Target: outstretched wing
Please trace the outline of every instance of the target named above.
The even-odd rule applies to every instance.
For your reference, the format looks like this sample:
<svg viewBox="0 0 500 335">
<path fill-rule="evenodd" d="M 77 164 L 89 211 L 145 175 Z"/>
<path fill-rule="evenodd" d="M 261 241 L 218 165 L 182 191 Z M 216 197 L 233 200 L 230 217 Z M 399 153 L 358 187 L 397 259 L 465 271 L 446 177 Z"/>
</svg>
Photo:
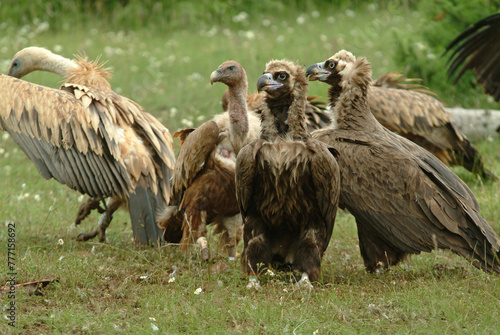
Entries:
<svg viewBox="0 0 500 335">
<path fill-rule="evenodd" d="M 91 92 L 80 91 L 79 97 L 67 91 L 48 88 L 0 74 L 0 90 L 3 96 L 0 100 L 0 126 L 10 134 L 15 141 L 33 162 L 44 178 L 48 179 L 53 178 L 73 189 L 94 197 L 107 197 L 128 192 L 136 186 L 127 169 L 122 154 L 121 142 L 126 142 L 127 131 L 116 125 L 113 114 L 109 112 L 109 106 L 95 102 Z"/>
<path fill-rule="evenodd" d="M 500 13 L 496 13 L 479 21 L 456 37 L 447 47 L 446 52 L 456 48 L 449 58 L 450 65 L 448 75 L 450 78 L 455 73 L 462 64 L 464 64 L 454 81 L 455 84 L 465 72 L 470 69 L 474 71 L 477 77 L 478 82 L 485 88 L 486 93 L 494 97 L 495 101 L 500 101 L 500 40 L 498 37 L 500 34 Z"/>
</svg>

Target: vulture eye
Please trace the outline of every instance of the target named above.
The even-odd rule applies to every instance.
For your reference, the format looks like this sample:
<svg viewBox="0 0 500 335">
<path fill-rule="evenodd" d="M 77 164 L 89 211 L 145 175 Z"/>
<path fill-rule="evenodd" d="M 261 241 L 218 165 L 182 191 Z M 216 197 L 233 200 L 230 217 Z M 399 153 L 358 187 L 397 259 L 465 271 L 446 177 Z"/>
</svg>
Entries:
<svg viewBox="0 0 500 335">
<path fill-rule="evenodd" d="M 18 65 L 17 61 L 14 61 L 12 64 L 13 67 L 17 67 Z"/>
<path fill-rule="evenodd" d="M 230 71 L 234 71 L 235 70 L 235 66 L 231 66 L 228 68 Z"/>
<path fill-rule="evenodd" d="M 277 75 L 277 79 L 281 80 L 282 81 L 286 80 L 288 76 L 287 75 L 286 73 L 282 72 Z"/>
<path fill-rule="evenodd" d="M 327 68 L 332 70 L 334 69 L 336 64 L 335 63 L 334 61 L 328 61 L 327 65 L 326 63 L 327 67 L 326 65 Z"/>
</svg>

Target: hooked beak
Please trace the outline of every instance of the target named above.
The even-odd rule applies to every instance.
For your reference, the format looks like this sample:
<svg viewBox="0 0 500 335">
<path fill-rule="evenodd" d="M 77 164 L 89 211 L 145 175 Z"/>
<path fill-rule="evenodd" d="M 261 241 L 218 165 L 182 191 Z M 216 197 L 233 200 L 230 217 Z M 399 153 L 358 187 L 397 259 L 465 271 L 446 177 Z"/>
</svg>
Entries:
<svg viewBox="0 0 500 335">
<path fill-rule="evenodd" d="M 257 88 L 258 92 L 271 90 L 275 90 L 283 86 L 284 85 L 274 80 L 273 79 L 271 74 L 269 73 L 265 73 L 258 78 L 257 84 Z"/>
<path fill-rule="evenodd" d="M 214 82 L 216 82 L 220 81 L 222 74 L 222 69 L 218 68 L 218 69 L 212 72 L 210 76 L 210 82 L 212 86 Z"/>
<path fill-rule="evenodd" d="M 324 69 L 324 64 L 325 63 L 321 62 L 319 63 L 313 64 L 308 67 L 306 71 L 306 77 L 309 77 L 309 81 L 314 81 L 316 80 L 325 81 L 331 73 L 331 72 L 328 71 Z"/>
</svg>

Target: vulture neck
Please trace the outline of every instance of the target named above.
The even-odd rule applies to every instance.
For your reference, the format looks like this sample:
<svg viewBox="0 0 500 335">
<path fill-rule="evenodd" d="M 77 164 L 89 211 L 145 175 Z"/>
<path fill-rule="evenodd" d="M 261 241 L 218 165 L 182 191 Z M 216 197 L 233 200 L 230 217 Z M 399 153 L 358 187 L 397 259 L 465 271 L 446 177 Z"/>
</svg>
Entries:
<svg viewBox="0 0 500 335">
<path fill-rule="evenodd" d="M 79 67 L 77 63 L 71 60 L 61 56 L 49 52 L 41 55 L 40 56 L 34 64 L 33 68 L 30 72 L 38 70 L 50 72 L 54 73 L 63 77 L 67 78 L 71 76 L 70 69 L 75 69 Z"/>
<path fill-rule="evenodd" d="M 307 93 L 305 94 L 297 94 L 296 98 L 292 93 L 284 97 L 274 98 L 266 94 L 265 102 L 261 117 L 261 138 L 270 141 L 275 141 L 279 138 L 290 138 L 294 140 L 303 140 L 310 136 L 306 129 L 305 116 L 306 99 Z"/>
<path fill-rule="evenodd" d="M 229 128 L 230 139 L 236 154 L 237 154 L 246 143 L 249 130 L 249 123 L 247 111 L 246 97 L 247 93 L 247 84 L 237 86 L 228 88 L 228 111 L 230 123 Z M 242 81 L 246 83 L 246 78 Z"/>
<path fill-rule="evenodd" d="M 369 106 L 367 97 L 368 85 L 359 86 L 349 81 L 344 81 L 330 87 L 329 92 L 329 105 L 333 112 L 332 125 L 334 129 L 352 130 L 371 131 L 377 129 L 380 125 L 371 112 Z"/>
</svg>

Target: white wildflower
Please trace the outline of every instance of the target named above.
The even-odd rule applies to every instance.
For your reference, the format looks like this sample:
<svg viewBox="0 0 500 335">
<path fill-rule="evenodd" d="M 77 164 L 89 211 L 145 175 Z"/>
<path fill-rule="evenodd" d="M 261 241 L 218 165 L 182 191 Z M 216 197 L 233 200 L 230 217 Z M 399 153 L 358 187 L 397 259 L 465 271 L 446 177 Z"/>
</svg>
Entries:
<svg viewBox="0 0 500 335">
<path fill-rule="evenodd" d="M 154 317 L 149 317 L 149 320 L 154 321 L 156 321 L 156 318 Z"/>
<path fill-rule="evenodd" d="M 301 16 L 297 17 L 296 22 L 297 24 L 302 25 L 304 24 L 306 20 L 306 16 L 304 15 L 299 15 Z"/>
<path fill-rule="evenodd" d="M 159 330 L 159 329 L 155 324 L 151 323 L 151 327 L 154 332 L 160 331 Z"/>
<path fill-rule="evenodd" d="M 172 277 L 168 279 L 168 283 L 171 283 L 175 282 L 175 277 Z"/>
<path fill-rule="evenodd" d="M 186 127 L 189 127 L 190 128 L 194 126 L 194 125 L 193 121 L 186 119 L 182 119 L 181 122 L 182 125 Z"/>
<path fill-rule="evenodd" d="M 61 45 L 57 44 L 55 46 L 54 44 L 53 50 L 55 53 L 59 53 L 63 51 L 63 47 Z"/>
<path fill-rule="evenodd" d="M 349 9 L 347 9 L 345 13 L 347 17 L 353 17 L 355 16 L 355 12 L 353 10 Z"/>
<path fill-rule="evenodd" d="M 0 148 L 0 155 L 5 153 L 5 149 L 4 148 Z"/>
<path fill-rule="evenodd" d="M 169 113 L 170 117 L 175 117 L 175 115 L 176 115 L 178 111 L 177 108 L 173 107 L 171 107 Z"/>
<path fill-rule="evenodd" d="M 59 245 L 63 245 L 64 244 L 64 240 L 62 239 L 58 239 L 57 244 Z"/>
<path fill-rule="evenodd" d="M 312 13 L 311 11 L 311 16 L 314 18 L 318 18 L 320 16 L 320 12 L 318 11 L 313 11 Z"/>
<path fill-rule="evenodd" d="M 273 271 L 269 269 L 267 269 L 267 274 L 272 277 L 275 275 Z"/>
<path fill-rule="evenodd" d="M 261 24 L 265 27 L 269 27 L 271 25 L 271 21 L 268 19 L 263 19 L 261 22 Z"/>
<path fill-rule="evenodd" d="M 139 278 L 143 280 L 148 278 L 148 275 L 143 275 L 139 277 Z"/>
<path fill-rule="evenodd" d="M 41 198 L 39 194 L 35 194 L 34 196 L 34 200 L 38 202 L 42 199 Z"/>
<path fill-rule="evenodd" d="M 59 261 L 60 261 L 66 257 L 63 255 L 61 255 L 58 260 Z"/>
<path fill-rule="evenodd" d="M 2 140 L 5 141 L 10 137 L 8 133 L 4 133 L 2 136 Z"/>
<path fill-rule="evenodd" d="M 283 35 L 279 35 L 276 37 L 276 41 L 279 42 L 283 42 L 285 38 L 284 37 Z"/>
<path fill-rule="evenodd" d="M 248 39 L 253 40 L 255 37 L 255 33 L 252 31 L 248 31 L 245 33 L 245 37 Z"/>
<path fill-rule="evenodd" d="M 242 22 L 248 20 L 249 16 L 246 12 L 241 12 L 235 16 L 233 16 L 232 20 L 237 23 Z"/>
<path fill-rule="evenodd" d="M 200 287 L 196 289 L 194 293 L 196 295 L 198 295 L 202 293 L 202 288 Z"/>
</svg>

